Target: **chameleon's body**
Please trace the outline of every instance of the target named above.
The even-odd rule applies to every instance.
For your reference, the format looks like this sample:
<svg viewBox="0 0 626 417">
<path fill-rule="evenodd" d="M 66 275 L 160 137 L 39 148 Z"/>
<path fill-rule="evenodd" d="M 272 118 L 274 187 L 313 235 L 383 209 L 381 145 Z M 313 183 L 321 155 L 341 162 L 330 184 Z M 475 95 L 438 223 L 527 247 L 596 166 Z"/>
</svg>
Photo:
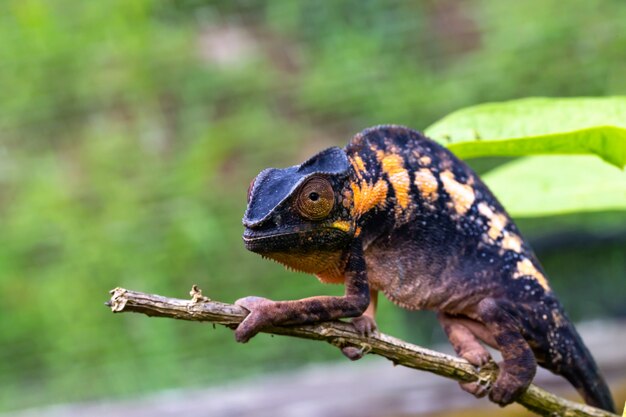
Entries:
<svg viewBox="0 0 626 417">
<path fill-rule="evenodd" d="M 354 137 L 345 149 L 329 148 L 301 165 L 281 170 L 266 169 L 251 183 L 248 208 L 244 217 L 246 248 L 278 261 L 293 269 L 315 274 L 323 283 L 346 283 L 346 295 L 342 297 L 314 297 L 302 300 L 277 302 L 250 296 L 238 302 L 252 312 L 236 331 L 237 339 L 244 342 L 267 325 L 306 323 L 349 317 L 360 331 L 367 334 L 375 329 L 374 314 L 377 292 L 382 291 L 391 301 L 404 308 L 435 310 L 456 352 L 476 366 L 484 365 L 490 357 L 479 340 L 501 351 L 503 360 L 499 377 L 489 392 L 491 400 L 503 405 L 509 403 L 525 390 L 534 376 L 537 363 L 566 377 L 589 403 L 612 411 L 613 406 L 610 394 L 593 360 L 553 293 L 533 252 L 499 202 L 470 168 L 444 148 L 415 131 L 400 126 L 380 126 L 363 131 Z M 484 387 L 470 383 L 461 386 L 479 397 L 486 394 Z"/>
</svg>

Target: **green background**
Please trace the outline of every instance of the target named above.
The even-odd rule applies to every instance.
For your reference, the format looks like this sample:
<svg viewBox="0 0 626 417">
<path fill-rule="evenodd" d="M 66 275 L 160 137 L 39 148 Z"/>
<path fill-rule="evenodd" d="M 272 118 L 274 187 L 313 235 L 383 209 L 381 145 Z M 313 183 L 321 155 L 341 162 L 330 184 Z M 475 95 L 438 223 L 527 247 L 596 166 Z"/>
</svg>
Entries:
<svg viewBox="0 0 626 417">
<path fill-rule="evenodd" d="M 322 344 L 260 335 L 248 345 L 237 345 L 230 330 L 205 325 L 129 315 L 115 316 L 103 305 L 111 288 L 118 286 L 184 298 L 194 282 L 211 298 L 228 302 L 250 294 L 282 299 L 341 293 L 341 287 L 324 286 L 311 277 L 294 273 L 245 251 L 240 238 L 248 182 L 264 167 L 294 165 L 325 146 L 344 145 L 355 132 L 378 123 L 398 123 L 422 129 L 454 110 L 478 103 L 532 96 L 597 96 L 626 94 L 626 3 L 621 0 L 496 2 L 487 0 L 390 2 L 366 1 L 127 1 L 8 0 L 0 3 L 0 411 L 53 403 L 129 397 L 166 388 L 210 385 L 265 372 L 290 369 L 317 361 L 343 360 L 335 348 Z M 626 315 L 626 226 L 623 212 L 556 215 L 546 219 L 519 219 L 520 228 L 533 242 L 558 294 L 575 320 Z M 383 302 L 379 323 L 384 332 L 425 344 L 444 340 L 430 313 L 407 314 Z M 478 168 L 485 171 L 489 161 L 479 161 Z"/>
</svg>

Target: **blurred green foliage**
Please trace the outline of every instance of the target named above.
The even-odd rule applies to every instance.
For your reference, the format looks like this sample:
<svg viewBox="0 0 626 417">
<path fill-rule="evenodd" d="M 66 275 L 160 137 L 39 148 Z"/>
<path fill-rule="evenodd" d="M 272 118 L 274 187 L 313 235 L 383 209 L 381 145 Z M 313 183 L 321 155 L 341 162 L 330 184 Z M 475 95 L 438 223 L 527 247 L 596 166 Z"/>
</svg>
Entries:
<svg viewBox="0 0 626 417">
<path fill-rule="evenodd" d="M 109 289 L 118 286 L 182 297 L 195 282 L 212 298 L 228 301 L 250 294 L 287 299 L 341 291 L 340 287 L 323 287 L 313 278 L 290 273 L 243 250 L 240 238 L 247 182 L 264 167 L 291 165 L 326 145 L 343 145 L 353 133 L 377 123 L 400 123 L 421 129 L 455 109 L 482 102 L 529 96 L 615 95 L 626 92 L 626 5 L 622 0 L 584 1 L 529 0 L 524 2 L 492 2 L 488 0 L 399 2 L 359 1 L 177 1 L 139 0 L 129 1 L 8 0 L 0 3 L 0 315 L 0 410 L 110 396 L 131 396 L 164 388 L 205 385 L 260 372 L 279 370 L 340 356 L 334 347 L 261 335 L 246 346 L 236 345 L 229 330 L 203 325 L 122 315 L 115 318 L 102 304 Z M 624 260 L 619 242 L 589 253 L 588 261 L 574 270 L 559 252 L 546 261 L 547 270 L 575 319 L 610 313 L 623 286 Z M 406 328 L 403 314 L 383 302 L 379 323 L 385 332 L 425 343 L 433 338 L 430 325 Z M 616 214 L 596 218 L 591 230 L 613 230 L 623 217 Z M 521 224 L 530 236 L 546 230 L 543 224 Z M 594 290 L 582 285 L 590 273 L 596 273 Z M 574 283 L 581 283 L 586 298 L 575 298 Z M 578 227 L 580 218 L 564 219 L 569 228 Z"/>
</svg>

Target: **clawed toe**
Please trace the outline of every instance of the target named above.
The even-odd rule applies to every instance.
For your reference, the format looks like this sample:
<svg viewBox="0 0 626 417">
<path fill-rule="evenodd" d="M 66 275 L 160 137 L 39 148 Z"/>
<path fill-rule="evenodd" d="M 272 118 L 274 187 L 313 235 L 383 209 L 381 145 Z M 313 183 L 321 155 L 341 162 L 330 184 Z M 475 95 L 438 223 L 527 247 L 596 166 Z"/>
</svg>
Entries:
<svg viewBox="0 0 626 417">
<path fill-rule="evenodd" d="M 365 353 L 364 349 L 356 347 L 357 346 L 346 346 L 341 349 L 341 351 L 344 355 L 345 356 L 352 361 L 355 361 L 361 359 L 365 354 Z"/>
<path fill-rule="evenodd" d="M 461 352 L 459 356 L 465 359 L 474 366 L 479 368 L 485 365 L 490 361 L 491 357 L 488 351 L 481 346 L 480 348 L 472 349 Z"/>
<path fill-rule="evenodd" d="M 487 395 L 491 387 L 490 382 L 476 381 L 471 382 L 459 382 L 460 387 L 465 391 L 473 395 L 477 398 L 481 398 Z"/>
<path fill-rule="evenodd" d="M 462 389 L 478 398 L 484 397 L 488 394 L 490 400 L 495 403 L 499 404 L 501 406 L 505 406 L 515 401 L 524 391 L 527 387 L 527 385 L 521 384 L 517 379 L 506 373 L 501 374 L 501 375 L 492 385 L 489 381 L 481 380 L 470 382 L 460 382 L 459 384 Z"/>
<path fill-rule="evenodd" d="M 377 329 L 377 325 L 375 320 L 371 316 L 363 315 L 352 319 L 351 323 L 352 323 L 358 333 L 363 336 L 367 337 L 375 333 Z"/>
</svg>

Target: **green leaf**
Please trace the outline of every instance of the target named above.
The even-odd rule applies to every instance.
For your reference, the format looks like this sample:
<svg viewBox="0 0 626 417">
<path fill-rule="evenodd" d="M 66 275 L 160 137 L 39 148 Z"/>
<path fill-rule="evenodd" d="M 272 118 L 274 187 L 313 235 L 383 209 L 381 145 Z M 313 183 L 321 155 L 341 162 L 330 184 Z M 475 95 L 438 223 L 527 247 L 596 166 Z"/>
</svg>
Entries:
<svg viewBox="0 0 626 417">
<path fill-rule="evenodd" d="M 607 98 L 567 98 L 563 99 L 541 98 L 531 98 L 499 103 L 484 104 L 457 111 L 445 117 L 425 130 L 426 135 L 445 145 L 458 156 L 462 158 L 469 158 L 489 156 L 518 156 L 542 154 L 596 154 L 606 161 L 620 168 L 626 165 L 626 97 L 609 97 Z"/>
<path fill-rule="evenodd" d="M 626 210 L 626 172 L 604 163 L 590 156 L 536 156 L 519 159 L 499 167 L 486 174 L 483 179 L 512 216 L 530 217 L 569 213 L 579 211 Z"/>
</svg>

